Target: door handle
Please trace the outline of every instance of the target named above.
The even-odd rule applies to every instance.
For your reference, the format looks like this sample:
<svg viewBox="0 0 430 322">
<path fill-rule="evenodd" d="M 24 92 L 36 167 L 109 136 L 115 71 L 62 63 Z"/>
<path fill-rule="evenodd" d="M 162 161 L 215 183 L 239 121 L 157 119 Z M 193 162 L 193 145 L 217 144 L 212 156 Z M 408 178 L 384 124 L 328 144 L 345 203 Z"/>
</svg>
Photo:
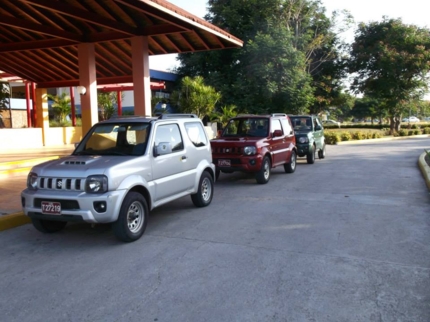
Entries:
<svg viewBox="0 0 430 322">
<path fill-rule="evenodd" d="M 181 157 L 182 160 L 186 160 L 187 158 L 185 155 Z"/>
</svg>

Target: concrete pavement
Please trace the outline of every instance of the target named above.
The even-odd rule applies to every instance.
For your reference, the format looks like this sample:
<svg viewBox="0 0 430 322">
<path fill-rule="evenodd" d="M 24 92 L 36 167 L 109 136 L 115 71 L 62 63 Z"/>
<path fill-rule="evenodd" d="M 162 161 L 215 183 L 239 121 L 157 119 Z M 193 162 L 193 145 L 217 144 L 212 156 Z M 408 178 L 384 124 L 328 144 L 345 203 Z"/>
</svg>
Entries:
<svg viewBox="0 0 430 322">
<path fill-rule="evenodd" d="M 62 146 L 37 149 L 17 150 L 6 150 L 0 151 L 0 231 L 16 227 L 30 222 L 29 218 L 23 214 L 21 205 L 20 196 L 21 191 L 25 189 L 26 183 L 27 175 L 33 165 L 70 154 L 74 149 L 74 145 L 66 145 Z"/>
<path fill-rule="evenodd" d="M 40 163 L 50 159 L 58 158 L 72 153 L 74 149 L 73 145 L 63 146 L 50 148 L 34 149 L 23 151 L 16 151 L 12 150 L 0 152 L 0 231 L 12 228 L 29 223 L 30 219 L 23 214 L 21 206 L 20 195 L 21 191 L 25 189 L 27 175 L 31 168 L 32 164 Z M 428 188 L 430 191 L 430 168 L 425 161 L 425 151 L 418 158 L 418 165 Z M 340 145 L 345 144 L 351 145 L 352 144 L 377 143 L 378 139 L 372 140 L 350 141 L 340 143 Z M 3 170 L 5 168 L 8 170 Z"/>
</svg>

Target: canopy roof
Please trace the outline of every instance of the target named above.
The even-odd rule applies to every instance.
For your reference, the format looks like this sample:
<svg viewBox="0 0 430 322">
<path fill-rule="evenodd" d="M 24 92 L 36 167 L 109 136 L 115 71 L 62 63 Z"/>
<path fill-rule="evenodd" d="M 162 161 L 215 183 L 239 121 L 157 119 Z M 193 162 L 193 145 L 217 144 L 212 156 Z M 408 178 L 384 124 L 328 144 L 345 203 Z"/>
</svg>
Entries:
<svg viewBox="0 0 430 322">
<path fill-rule="evenodd" d="M 97 78 L 98 84 L 108 84 L 132 82 L 132 67 L 131 38 L 137 36 L 149 36 L 149 55 L 180 53 L 242 47 L 243 43 L 240 39 L 164 0 L 0 0 L 0 70 L 36 83 L 40 87 L 60 87 L 77 86 L 79 82 L 78 53 L 77 44 L 88 42 L 95 43 Z"/>
</svg>

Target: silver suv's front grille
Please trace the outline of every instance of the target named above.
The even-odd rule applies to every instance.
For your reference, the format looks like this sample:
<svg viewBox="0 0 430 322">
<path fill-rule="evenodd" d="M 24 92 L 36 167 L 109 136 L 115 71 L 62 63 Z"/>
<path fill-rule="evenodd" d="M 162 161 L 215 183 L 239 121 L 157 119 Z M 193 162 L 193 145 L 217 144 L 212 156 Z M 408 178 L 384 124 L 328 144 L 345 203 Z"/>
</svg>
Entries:
<svg viewBox="0 0 430 322">
<path fill-rule="evenodd" d="M 85 187 L 85 179 L 77 178 L 58 178 L 44 177 L 40 177 L 38 184 L 38 189 L 49 190 L 54 190 L 77 191 L 84 191 Z"/>
</svg>

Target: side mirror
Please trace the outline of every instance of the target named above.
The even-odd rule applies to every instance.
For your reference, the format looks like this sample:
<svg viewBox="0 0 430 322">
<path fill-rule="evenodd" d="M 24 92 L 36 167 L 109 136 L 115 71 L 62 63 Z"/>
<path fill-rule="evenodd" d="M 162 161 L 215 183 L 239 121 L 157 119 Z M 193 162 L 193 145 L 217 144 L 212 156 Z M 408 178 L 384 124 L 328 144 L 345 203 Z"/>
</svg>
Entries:
<svg viewBox="0 0 430 322">
<path fill-rule="evenodd" d="M 172 153 L 172 147 L 170 142 L 160 142 L 159 144 L 154 146 L 154 153 L 153 151 L 154 157 L 155 157 Z"/>
<path fill-rule="evenodd" d="M 279 137 L 283 136 L 283 134 L 282 130 L 278 130 L 280 129 L 276 130 L 273 132 L 273 137 Z"/>
<path fill-rule="evenodd" d="M 319 125 L 316 125 L 315 128 L 316 131 L 319 131 L 323 128 Z"/>
<path fill-rule="evenodd" d="M 222 132 L 222 130 L 218 130 L 217 133 L 217 137 L 221 137 L 222 135 L 223 130 Z"/>
</svg>

